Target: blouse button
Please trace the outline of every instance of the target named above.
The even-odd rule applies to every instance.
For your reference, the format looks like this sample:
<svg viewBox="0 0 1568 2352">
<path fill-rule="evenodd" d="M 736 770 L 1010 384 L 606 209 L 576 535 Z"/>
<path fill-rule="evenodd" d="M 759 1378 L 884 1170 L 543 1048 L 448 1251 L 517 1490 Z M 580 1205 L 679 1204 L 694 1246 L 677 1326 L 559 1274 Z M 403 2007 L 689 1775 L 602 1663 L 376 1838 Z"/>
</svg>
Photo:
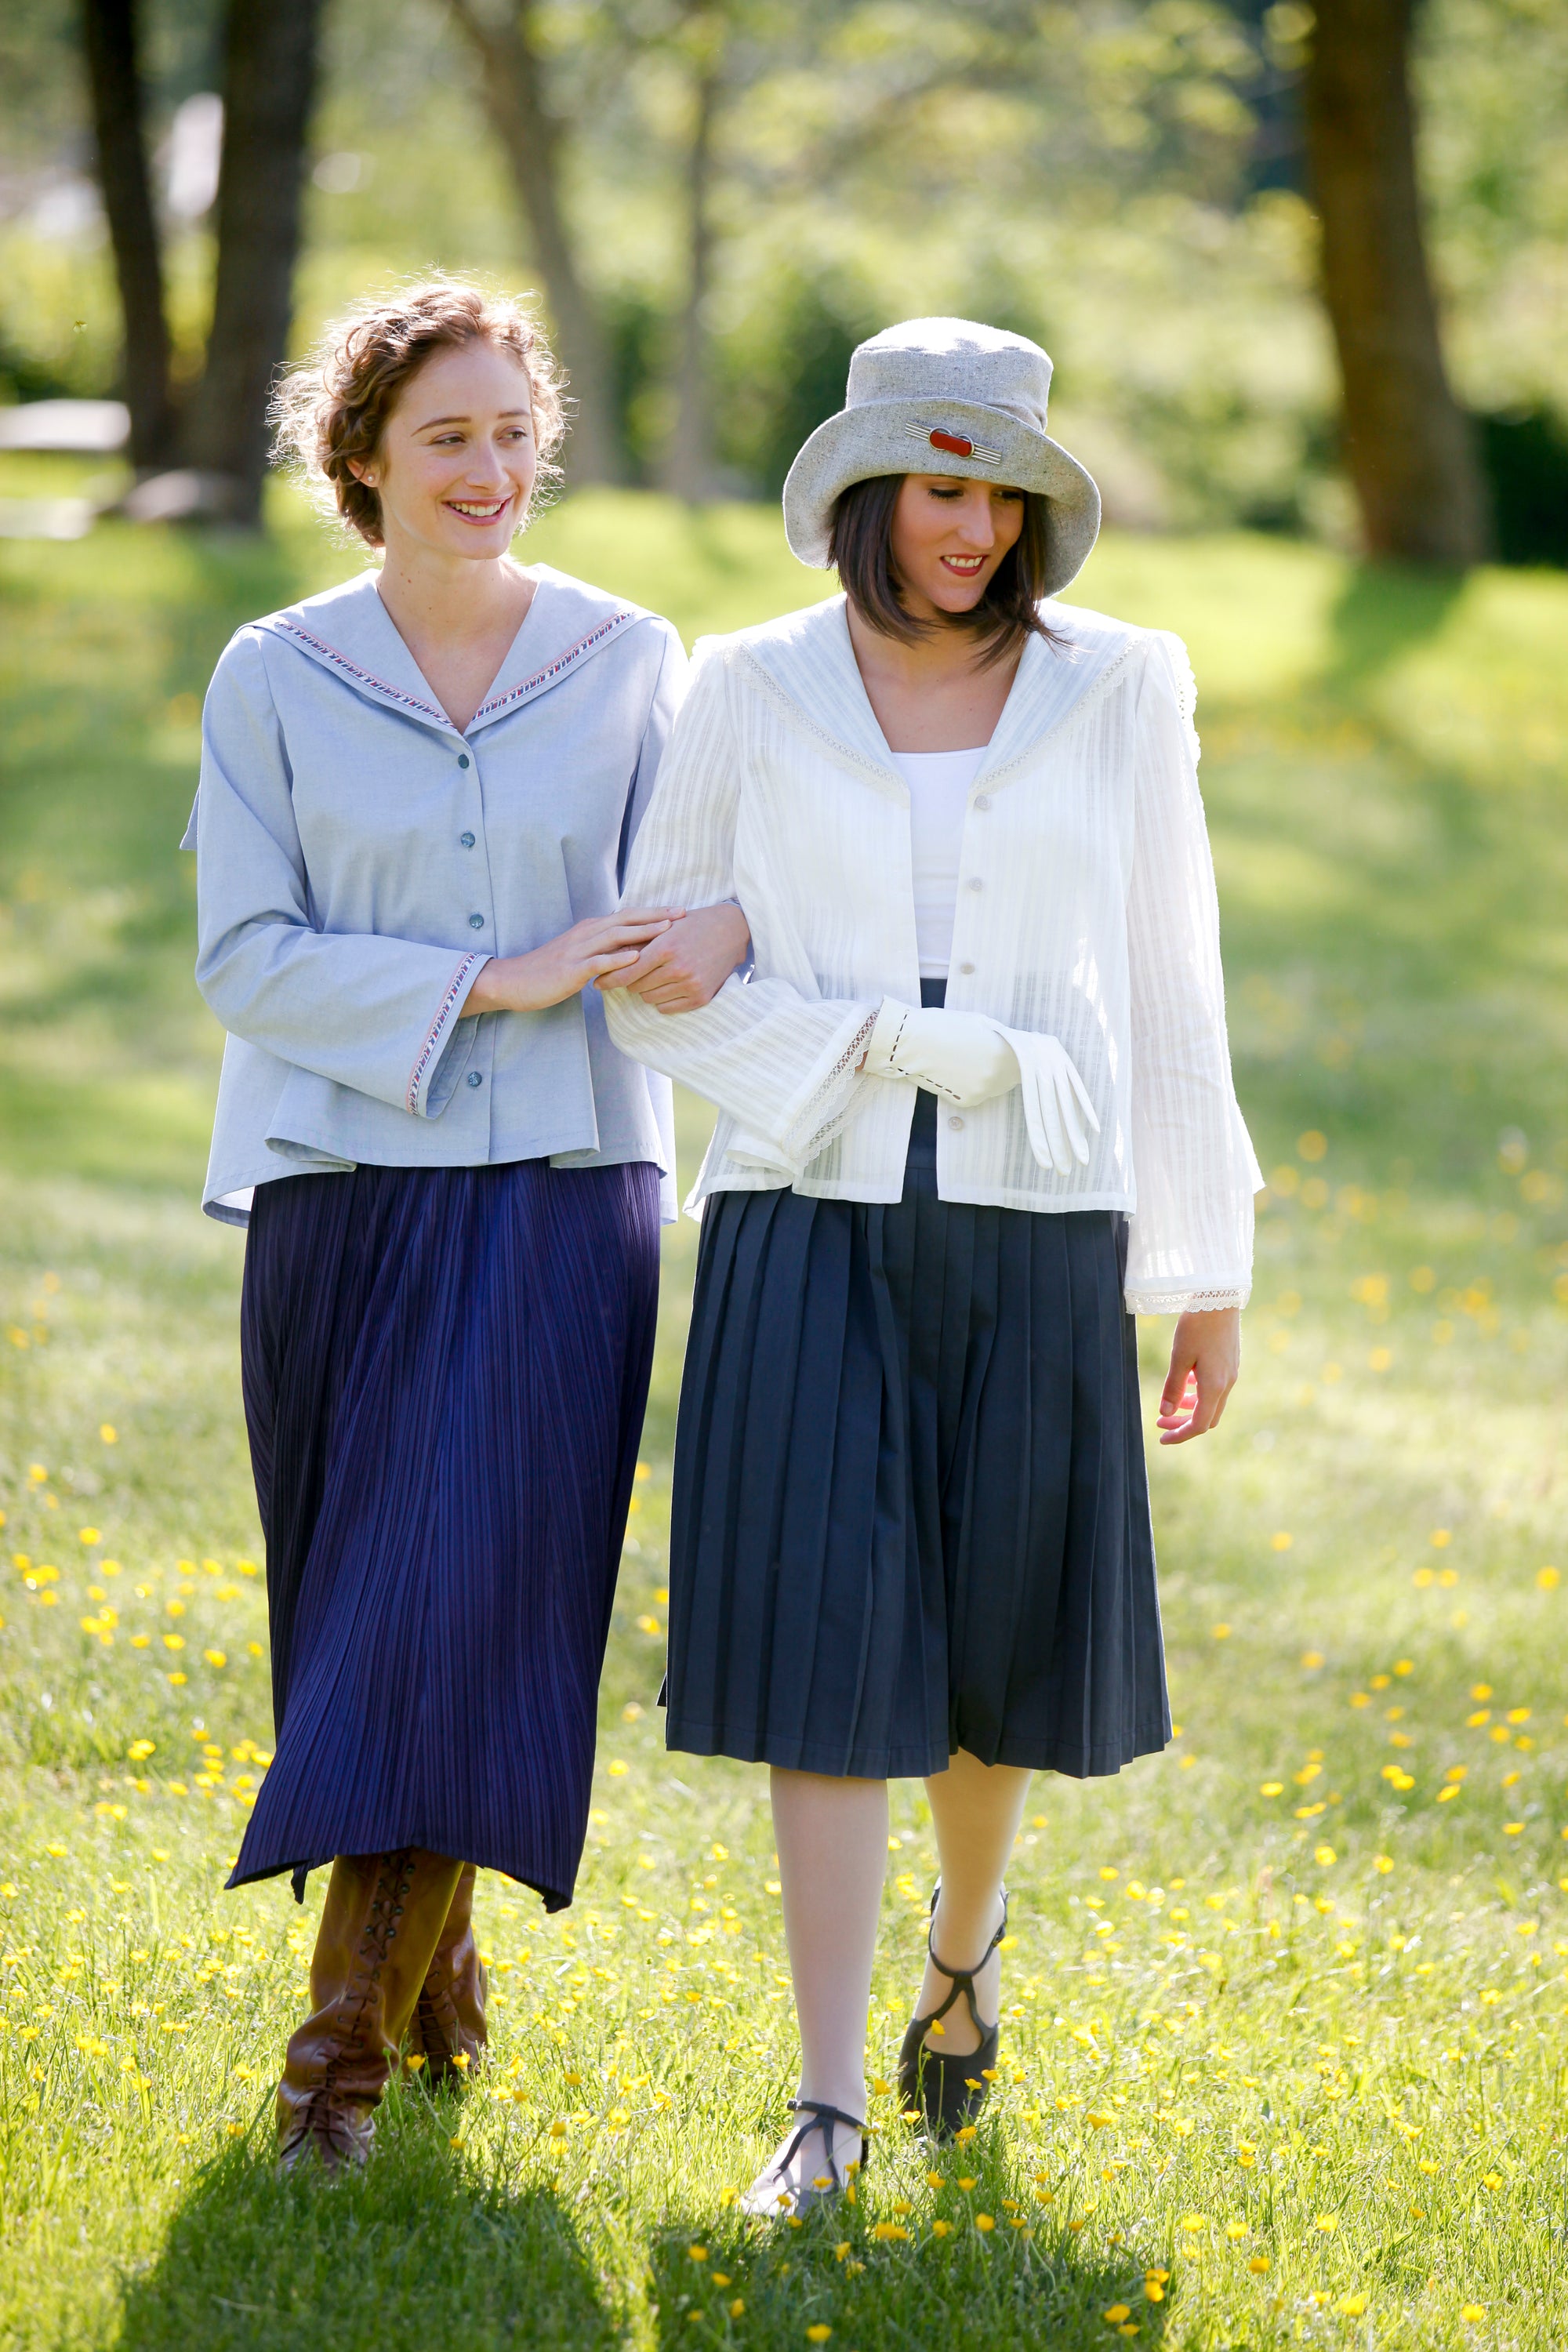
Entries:
<svg viewBox="0 0 1568 2352">
<path fill-rule="evenodd" d="M 468 1074 L 467 1083 L 470 1088 L 476 1088 L 482 1085 L 483 1081 L 481 1073 L 475 1071 Z"/>
<path fill-rule="evenodd" d="M 460 753 L 458 757 L 458 763 L 460 769 L 466 770 L 470 766 L 469 756 L 466 753 Z"/>
<path fill-rule="evenodd" d="M 984 887 L 982 877 L 975 876 L 969 878 L 966 886 L 971 892 L 979 892 Z"/>
<path fill-rule="evenodd" d="M 469 928 L 477 930 L 483 928 L 485 919 L 481 913 L 470 913 L 468 919 Z"/>
<path fill-rule="evenodd" d="M 471 849 L 475 845 L 476 837 L 472 832 L 466 831 L 459 835 L 461 845 L 468 849 Z"/>
<path fill-rule="evenodd" d="M 970 961 L 963 961 L 959 966 L 959 970 L 962 974 L 970 975 L 975 971 L 975 965 Z"/>
<path fill-rule="evenodd" d="M 964 1122 L 962 1117 L 955 1115 L 949 1118 L 948 1125 L 952 1130 L 963 1130 Z"/>
<path fill-rule="evenodd" d="M 989 811 L 991 804 L 989 795 L 982 794 L 976 797 L 974 803 L 975 808 L 982 812 Z"/>
</svg>

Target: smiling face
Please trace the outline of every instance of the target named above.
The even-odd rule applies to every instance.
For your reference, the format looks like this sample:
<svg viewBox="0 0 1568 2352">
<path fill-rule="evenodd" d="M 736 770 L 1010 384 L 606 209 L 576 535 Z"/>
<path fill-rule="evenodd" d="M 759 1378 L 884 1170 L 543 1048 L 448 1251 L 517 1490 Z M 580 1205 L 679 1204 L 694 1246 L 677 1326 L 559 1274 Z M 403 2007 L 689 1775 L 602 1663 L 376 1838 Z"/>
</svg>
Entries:
<svg viewBox="0 0 1568 2352">
<path fill-rule="evenodd" d="M 1024 524 L 1025 499 L 1021 489 L 963 478 L 913 474 L 904 478 L 892 513 L 890 555 L 903 605 L 915 618 L 926 621 L 970 612 L 980 603 L 1003 560 L 1018 541 Z"/>
<path fill-rule="evenodd" d="M 525 516 L 538 466 L 530 381 L 526 369 L 511 353 L 487 341 L 478 341 L 437 352 L 405 385 L 385 422 L 375 456 L 352 470 L 379 495 L 383 537 L 390 558 L 459 557 L 493 561 L 504 555 Z"/>
</svg>

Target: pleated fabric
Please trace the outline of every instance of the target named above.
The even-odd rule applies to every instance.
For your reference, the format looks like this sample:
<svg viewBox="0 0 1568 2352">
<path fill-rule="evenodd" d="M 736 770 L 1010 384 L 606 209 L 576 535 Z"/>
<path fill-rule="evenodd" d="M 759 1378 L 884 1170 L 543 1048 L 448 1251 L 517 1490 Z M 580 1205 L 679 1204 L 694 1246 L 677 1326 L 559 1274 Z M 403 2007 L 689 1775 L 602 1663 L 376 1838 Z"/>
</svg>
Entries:
<svg viewBox="0 0 1568 2352">
<path fill-rule="evenodd" d="M 268 1562 L 277 1743 L 229 1885 L 308 1869 L 346 1853 L 422 1847 L 498 1870 L 538 1890 L 551 1910 L 569 1903 L 585 1832 L 594 1756 L 596 1694 L 652 1360 L 658 1265 L 658 1171 L 649 1163 L 561 1171 L 533 1160 L 496 1167 L 359 1170 L 283 1179 L 258 1188 L 248 1232 L 242 1304 L 243 1391 Z"/>
<path fill-rule="evenodd" d="M 1086 1777 L 1110 1773 L 1169 1741 L 1170 1728 L 1137 1381 L 1134 1320 L 1122 1307 L 1127 1223 L 1114 1212 L 1046 1213 L 942 1202 L 936 1190 L 934 1098 L 922 1094 L 901 1202 L 889 1206 L 810 1199 L 787 1191 L 719 1193 L 706 1202 L 679 1424 L 672 1506 L 668 1738 L 669 1747 L 836 1775 L 918 1777 L 945 1769 L 951 1754 Z"/>
</svg>

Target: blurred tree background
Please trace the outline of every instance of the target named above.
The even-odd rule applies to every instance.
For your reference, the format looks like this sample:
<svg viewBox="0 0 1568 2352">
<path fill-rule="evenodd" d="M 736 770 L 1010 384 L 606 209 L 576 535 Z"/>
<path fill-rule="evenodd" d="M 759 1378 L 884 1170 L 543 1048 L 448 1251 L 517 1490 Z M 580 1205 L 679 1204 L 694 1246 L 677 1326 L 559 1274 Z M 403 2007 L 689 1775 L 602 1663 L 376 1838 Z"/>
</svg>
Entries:
<svg viewBox="0 0 1568 2352">
<path fill-rule="evenodd" d="M 242 415 L 293 259 L 291 171 L 302 198 L 287 347 L 298 351 L 353 296 L 438 266 L 540 289 L 584 404 L 570 465 L 577 478 L 657 485 L 690 499 L 773 495 L 803 436 L 838 403 L 854 341 L 896 316 L 953 310 L 1033 333 L 1058 362 L 1053 426 L 1096 470 L 1111 519 L 1150 530 L 1242 524 L 1461 562 L 1490 541 L 1506 561 L 1568 562 L 1568 12 L 1556 1 L 1342 0 L 381 0 L 0 1 L 0 400 L 123 393 L 132 371 L 101 197 L 88 30 L 115 19 L 135 35 L 152 228 L 162 254 L 170 410 L 163 457 L 243 470 Z M 1363 379 L 1387 387 L 1403 335 L 1439 419 L 1428 447 L 1394 403 L 1355 416 L 1356 342 L 1334 298 L 1336 268 L 1360 310 Z M 1422 285 L 1414 189 L 1365 198 L 1355 156 L 1395 170 L 1407 48 L 1429 296 Z M 1412 447 L 1406 500 L 1453 523 L 1426 543 L 1383 528 L 1367 481 Z M 289 163 L 288 106 L 305 133 Z"/>
</svg>

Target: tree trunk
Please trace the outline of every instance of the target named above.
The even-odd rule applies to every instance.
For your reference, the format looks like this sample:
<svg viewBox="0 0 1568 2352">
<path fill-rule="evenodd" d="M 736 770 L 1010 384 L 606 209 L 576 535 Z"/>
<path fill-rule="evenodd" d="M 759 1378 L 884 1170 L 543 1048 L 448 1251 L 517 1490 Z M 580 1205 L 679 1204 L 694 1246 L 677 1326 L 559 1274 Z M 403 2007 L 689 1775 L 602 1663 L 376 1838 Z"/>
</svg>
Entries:
<svg viewBox="0 0 1568 2352">
<path fill-rule="evenodd" d="M 1468 425 L 1447 385 L 1422 235 L 1408 61 L 1414 0 L 1317 0 L 1305 108 L 1309 151 L 1321 228 L 1323 288 L 1342 376 L 1344 449 L 1370 554 L 1457 568 L 1484 558 L 1489 537 L 1486 494 Z"/>
<path fill-rule="evenodd" d="M 574 411 L 564 459 L 570 478 L 579 483 L 615 482 L 625 477 L 615 413 L 613 370 L 602 322 L 580 275 L 563 216 L 559 173 L 559 125 L 545 106 L 541 67 L 532 37 L 533 0 L 514 0 L 510 15 L 492 19 L 468 0 L 452 0 L 453 13 L 481 62 L 480 96 L 489 122 L 505 153 L 523 214 L 529 226 L 560 358 L 570 379 Z"/>
<path fill-rule="evenodd" d="M 131 456 L 138 470 L 153 469 L 166 461 L 173 435 L 169 340 L 164 308 L 160 241 L 147 165 L 141 79 L 136 0 L 84 0 L 82 23 L 95 132 L 100 185 L 110 232 L 123 323 L 123 382 L 131 419 Z"/>
<path fill-rule="evenodd" d="M 228 513 L 245 525 L 258 523 L 268 458 L 268 409 L 274 376 L 286 352 L 300 236 L 301 192 L 308 129 L 315 89 L 322 0 L 230 0 L 226 23 L 224 144 L 216 207 L 218 253 L 212 323 L 204 373 L 194 403 L 184 450 L 193 467 L 228 478 Z"/>
<path fill-rule="evenodd" d="M 705 503 L 718 495 L 710 338 L 706 321 L 706 301 L 710 288 L 713 239 L 710 208 L 713 138 L 721 92 L 717 61 L 703 64 L 696 86 L 694 124 L 687 167 L 688 289 L 680 322 L 676 380 L 676 415 L 664 468 L 666 489 L 689 503 Z"/>
</svg>

